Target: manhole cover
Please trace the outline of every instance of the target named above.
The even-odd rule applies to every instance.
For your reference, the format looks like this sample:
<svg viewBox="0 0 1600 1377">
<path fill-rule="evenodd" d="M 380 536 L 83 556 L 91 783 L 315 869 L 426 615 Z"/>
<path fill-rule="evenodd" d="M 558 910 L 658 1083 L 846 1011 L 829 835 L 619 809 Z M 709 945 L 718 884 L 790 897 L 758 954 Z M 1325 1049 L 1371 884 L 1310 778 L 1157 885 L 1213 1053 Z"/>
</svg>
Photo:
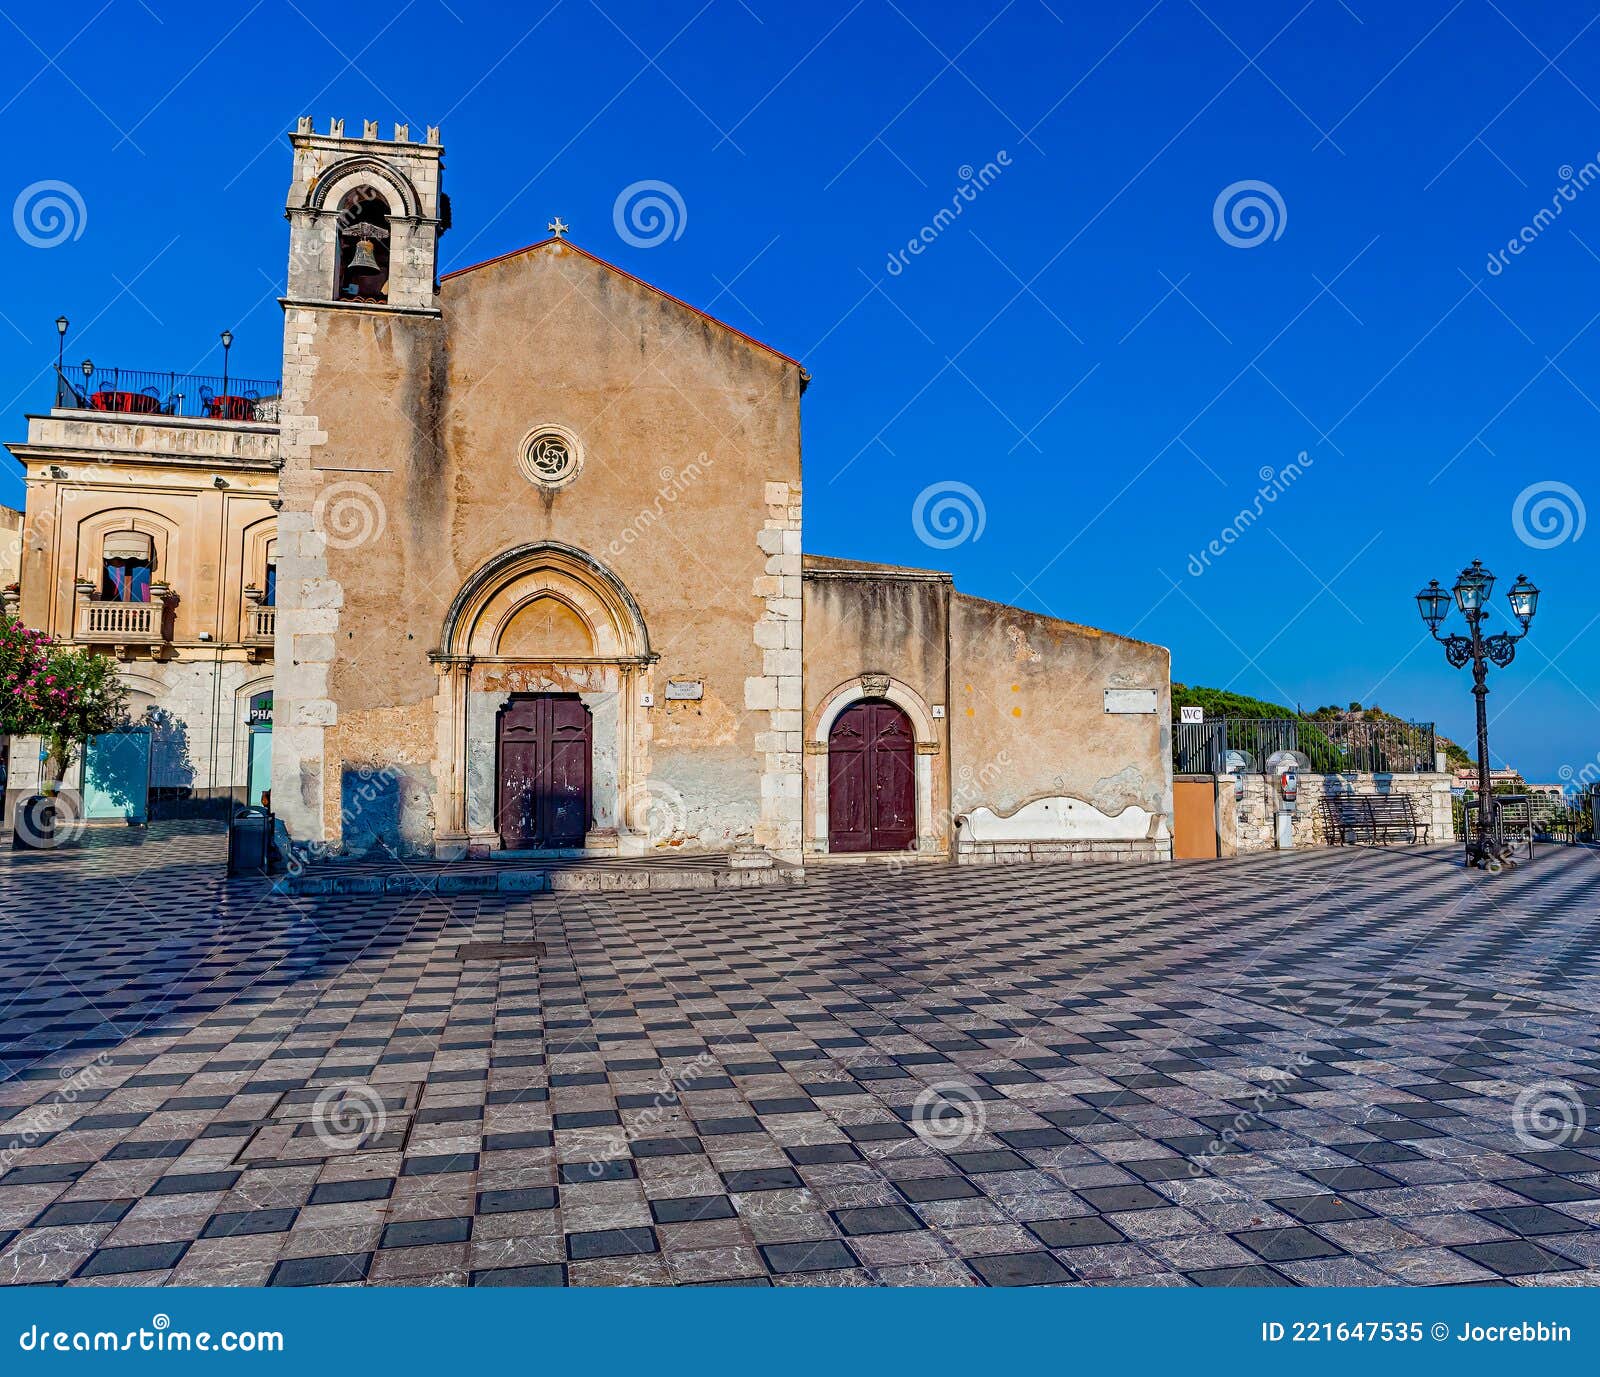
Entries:
<svg viewBox="0 0 1600 1377">
<path fill-rule="evenodd" d="M 543 959 L 545 955 L 545 944 L 537 941 L 499 942 L 486 941 L 466 943 L 457 949 L 456 958 L 461 961 L 484 960 L 510 960 Z"/>
</svg>

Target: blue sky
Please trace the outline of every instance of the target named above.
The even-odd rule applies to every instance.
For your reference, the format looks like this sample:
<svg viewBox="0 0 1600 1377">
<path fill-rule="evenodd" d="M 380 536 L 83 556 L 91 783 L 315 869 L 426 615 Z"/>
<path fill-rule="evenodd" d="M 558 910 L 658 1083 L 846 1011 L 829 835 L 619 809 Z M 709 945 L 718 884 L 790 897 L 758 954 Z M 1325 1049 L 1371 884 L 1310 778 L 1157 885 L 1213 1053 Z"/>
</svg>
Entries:
<svg viewBox="0 0 1600 1377">
<path fill-rule="evenodd" d="M 235 331 L 234 374 L 277 374 L 290 128 L 299 114 L 442 125 L 455 226 L 441 243 L 444 271 L 538 240 L 558 213 L 577 243 L 804 360 L 814 377 L 804 403 L 808 549 L 954 570 L 959 588 L 1169 645 L 1175 678 L 1314 705 L 1357 698 L 1470 736 L 1469 684 L 1423 636 L 1411 595 L 1479 556 L 1508 582 L 1525 569 L 1546 592 L 1531 638 L 1493 684 L 1494 754 L 1541 779 L 1593 767 L 1600 749 L 1600 530 L 1584 534 L 1600 408 L 1600 189 L 1582 174 L 1600 153 L 1600 8 L 1492 0 L 1088 3 L 714 0 L 662 5 L 538 0 L 523 8 L 422 0 L 356 8 L 272 0 L 225 9 L 167 0 L 93 0 L 87 6 L 8 5 L 0 104 L 8 128 L 10 232 L 0 232 L 0 391 L 8 440 L 48 401 L 57 314 L 71 317 L 68 358 L 155 369 L 216 371 L 220 329 Z M 671 186 L 675 233 L 648 247 L 618 234 L 618 195 L 641 180 Z M 928 545 L 912 520 L 921 493 L 948 482 L 971 488 L 946 544 Z M 29 220 L 44 181 L 72 187 L 69 232 Z M 1254 195 L 1268 219 L 1229 219 L 1229 207 Z M 21 486 L 8 465 L 0 501 L 17 505 Z"/>
</svg>

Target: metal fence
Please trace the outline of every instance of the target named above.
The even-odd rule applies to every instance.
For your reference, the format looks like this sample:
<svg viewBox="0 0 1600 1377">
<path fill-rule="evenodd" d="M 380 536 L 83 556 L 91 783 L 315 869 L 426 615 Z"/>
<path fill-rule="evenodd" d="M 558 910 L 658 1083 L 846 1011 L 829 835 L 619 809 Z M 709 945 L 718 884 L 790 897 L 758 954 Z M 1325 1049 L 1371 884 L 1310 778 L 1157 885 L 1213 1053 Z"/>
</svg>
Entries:
<svg viewBox="0 0 1600 1377">
<path fill-rule="evenodd" d="M 281 381 L 96 367 L 57 370 L 55 407 L 122 414 L 273 423 L 278 420 Z"/>
<path fill-rule="evenodd" d="M 1292 718 L 1266 719 L 1227 717 L 1198 723 L 1176 724 L 1173 729 L 1174 771 L 1185 774 L 1267 773 L 1270 758 L 1281 751 L 1295 751 L 1309 760 L 1309 771 L 1322 774 L 1365 773 L 1417 773 L 1435 770 L 1435 724 L 1381 720 Z"/>
<path fill-rule="evenodd" d="M 1595 802 L 1593 793 L 1572 797 L 1536 792 L 1527 794 L 1496 795 L 1497 799 L 1516 799 L 1519 811 L 1525 809 L 1529 817 L 1533 839 L 1543 843 L 1571 845 L 1595 840 Z M 1452 816 L 1456 840 L 1467 839 L 1468 819 L 1475 807 L 1476 792 L 1469 790 L 1452 799 Z"/>
</svg>

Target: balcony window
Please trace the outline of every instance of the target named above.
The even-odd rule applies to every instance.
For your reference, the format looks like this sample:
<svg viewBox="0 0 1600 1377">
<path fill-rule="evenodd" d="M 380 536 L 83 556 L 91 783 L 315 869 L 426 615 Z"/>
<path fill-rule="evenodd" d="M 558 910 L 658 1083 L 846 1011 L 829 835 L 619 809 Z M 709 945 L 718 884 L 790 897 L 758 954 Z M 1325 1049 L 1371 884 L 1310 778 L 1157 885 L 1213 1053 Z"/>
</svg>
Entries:
<svg viewBox="0 0 1600 1377">
<path fill-rule="evenodd" d="M 262 600 L 262 606 L 275 607 L 276 599 L 276 563 L 269 563 L 265 566 L 264 589 Z"/>
<path fill-rule="evenodd" d="M 105 561 L 102 591 L 102 600 L 114 602 L 131 602 L 146 603 L 150 601 L 151 568 L 149 562 L 116 559 Z"/>
<path fill-rule="evenodd" d="M 153 564 L 153 552 L 150 537 L 142 532 L 124 531 L 110 533 L 104 537 L 102 548 L 101 600 L 106 602 L 149 603 Z"/>
</svg>

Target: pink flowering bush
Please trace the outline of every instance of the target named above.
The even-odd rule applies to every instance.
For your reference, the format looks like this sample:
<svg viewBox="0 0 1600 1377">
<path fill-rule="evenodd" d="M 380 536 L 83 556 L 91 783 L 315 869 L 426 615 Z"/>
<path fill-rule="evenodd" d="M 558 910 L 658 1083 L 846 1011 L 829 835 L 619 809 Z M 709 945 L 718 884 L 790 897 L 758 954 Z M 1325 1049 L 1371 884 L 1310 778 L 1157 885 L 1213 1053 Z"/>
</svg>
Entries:
<svg viewBox="0 0 1600 1377">
<path fill-rule="evenodd" d="M 0 612 L 0 734 L 42 736 L 48 742 L 43 784 L 48 793 L 56 788 L 71 763 L 76 746 L 95 735 L 115 729 L 125 721 L 127 692 L 113 660 L 88 650 L 64 647 L 42 632 L 27 627 L 8 615 Z"/>
<path fill-rule="evenodd" d="M 28 628 L 5 613 L 0 613 L 0 735 L 32 734 L 58 687 L 49 671 L 49 659 L 54 643 L 45 633 Z"/>
</svg>

